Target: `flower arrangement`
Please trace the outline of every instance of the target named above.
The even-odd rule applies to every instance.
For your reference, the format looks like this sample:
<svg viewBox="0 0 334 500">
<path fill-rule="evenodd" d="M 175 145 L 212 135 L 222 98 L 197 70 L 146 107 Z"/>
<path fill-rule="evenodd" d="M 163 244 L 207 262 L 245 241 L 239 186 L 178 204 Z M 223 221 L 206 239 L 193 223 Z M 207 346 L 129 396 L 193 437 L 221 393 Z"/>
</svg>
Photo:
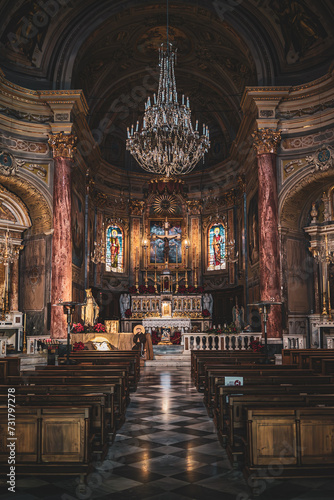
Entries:
<svg viewBox="0 0 334 500">
<path fill-rule="evenodd" d="M 80 323 L 74 323 L 72 327 L 73 334 L 74 333 L 84 333 L 85 331 L 85 326 Z"/>
<path fill-rule="evenodd" d="M 124 314 L 125 314 L 126 317 L 129 318 L 132 316 L 132 312 L 130 308 L 128 309 L 126 309 Z"/>
<path fill-rule="evenodd" d="M 203 317 L 209 317 L 210 315 L 210 313 L 208 309 L 203 309 L 202 313 Z"/>
<path fill-rule="evenodd" d="M 75 352 L 80 351 L 85 349 L 85 347 L 83 343 L 81 342 L 75 342 L 73 345 L 73 351 Z"/>
<path fill-rule="evenodd" d="M 137 289 L 136 286 L 133 286 L 129 287 L 129 293 L 131 294 L 135 294 L 137 293 Z"/>
<path fill-rule="evenodd" d="M 207 333 L 214 334 L 237 334 L 237 329 L 233 321 L 232 323 L 231 323 L 227 325 L 225 324 L 223 328 L 212 328 L 208 329 Z"/>
<path fill-rule="evenodd" d="M 101 323 L 96 323 L 93 328 L 94 332 L 100 333 L 101 332 L 106 332 L 105 326 Z"/>
<path fill-rule="evenodd" d="M 260 352 L 262 351 L 264 347 L 259 341 L 260 340 L 254 340 L 250 342 L 250 349 L 254 350 L 252 351 L 255 352 Z"/>
<path fill-rule="evenodd" d="M 148 288 L 144 285 L 140 285 L 138 289 L 140 294 L 148 293 L 147 292 L 146 288 Z"/>
</svg>

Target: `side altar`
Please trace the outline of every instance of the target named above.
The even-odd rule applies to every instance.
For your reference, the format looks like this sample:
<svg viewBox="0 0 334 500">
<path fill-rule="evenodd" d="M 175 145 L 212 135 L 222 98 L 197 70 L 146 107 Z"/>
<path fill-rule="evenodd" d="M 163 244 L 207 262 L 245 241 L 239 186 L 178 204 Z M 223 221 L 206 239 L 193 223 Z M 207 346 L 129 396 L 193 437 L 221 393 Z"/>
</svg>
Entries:
<svg viewBox="0 0 334 500">
<path fill-rule="evenodd" d="M 122 317 L 121 324 L 122 331 L 127 332 L 131 331 L 136 324 L 142 324 L 148 332 L 168 328 L 171 332 L 178 331 L 182 333 L 187 333 L 193 331 L 202 332 L 208 330 L 211 325 L 211 319 L 203 316 L 203 301 L 202 294 L 168 294 L 164 293 L 151 295 L 145 294 L 128 295 L 126 299 L 128 301 L 126 305 L 129 306 L 125 311 L 129 317 Z"/>
</svg>

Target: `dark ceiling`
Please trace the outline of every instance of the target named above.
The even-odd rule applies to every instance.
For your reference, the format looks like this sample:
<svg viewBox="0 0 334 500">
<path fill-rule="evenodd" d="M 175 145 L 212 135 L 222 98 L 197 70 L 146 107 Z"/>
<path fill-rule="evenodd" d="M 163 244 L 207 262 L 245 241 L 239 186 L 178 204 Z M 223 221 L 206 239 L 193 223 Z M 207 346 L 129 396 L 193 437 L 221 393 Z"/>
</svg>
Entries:
<svg viewBox="0 0 334 500">
<path fill-rule="evenodd" d="M 157 90 L 158 48 L 166 39 L 166 1 L 54 0 L 46 2 L 2 0 L 0 10 L 2 24 L 0 35 L 0 63 L 8 79 L 29 88 L 83 89 L 89 105 L 88 121 L 105 160 L 116 166 L 132 170 L 138 169 L 125 150 L 126 127 L 142 117 L 145 100 Z M 230 147 L 237 133 L 241 120 L 240 102 L 245 86 L 266 85 L 292 85 L 310 81 L 326 73 L 333 59 L 334 47 L 332 32 L 334 7 L 331 0 L 297 0 L 206 0 L 191 1 L 170 1 L 169 12 L 170 38 L 178 50 L 176 77 L 178 93 L 189 96 L 194 119 L 209 124 L 212 145 L 204 167 L 220 164 L 228 155 Z"/>
</svg>

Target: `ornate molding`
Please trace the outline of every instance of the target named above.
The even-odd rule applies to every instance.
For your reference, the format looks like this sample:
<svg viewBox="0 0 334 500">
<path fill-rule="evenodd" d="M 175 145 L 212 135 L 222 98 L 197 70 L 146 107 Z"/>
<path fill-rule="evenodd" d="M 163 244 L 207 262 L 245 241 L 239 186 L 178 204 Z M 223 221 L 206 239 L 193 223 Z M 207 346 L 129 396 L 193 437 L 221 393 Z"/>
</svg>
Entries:
<svg viewBox="0 0 334 500">
<path fill-rule="evenodd" d="M 256 131 L 256 132 L 252 134 L 253 142 L 253 147 L 256 151 L 257 155 L 264 154 L 276 154 L 281 140 L 281 131 L 275 131 L 272 129 L 265 128 L 267 129 L 260 129 Z"/>
<path fill-rule="evenodd" d="M 64 158 L 73 159 L 74 155 L 76 152 L 76 148 L 75 146 L 77 141 L 77 137 L 72 134 L 65 134 L 62 132 L 58 133 L 49 135 L 48 143 L 52 149 L 54 158 Z"/>
<path fill-rule="evenodd" d="M 3 175 L 7 177 L 10 176 L 15 176 L 17 173 L 18 166 L 20 166 L 24 165 L 24 161 L 22 160 L 17 160 L 9 151 L 2 149 L 0 151 L 0 175 Z"/>
<path fill-rule="evenodd" d="M 0 133 L 0 140 L 3 144 L 9 148 L 14 151 L 25 151 L 25 152 L 41 154 L 45 155 L 49 152 L 49 148 L 47 143 L 39 142 L 34 142 L 11 136 Z"/>
<path fill-rule="evenodd" d="M 187 200 L 186 202 L 188 209 L 189 214 L 192 215 L 200 215 L 202 210 L 203 201 L 201 200 Z"/>
<path fill-rule="evenodd" d="M 140 200 L 130 200 L 130 214 L 134 216 L 141 216 L 143 213 L 145 202 Z"/>
<path fill-rule="evenodd" d="M 319 149 L 311 155 L 306 156 L 306 161 L 313 167 L 311 171 L 312 173 L 316 171 L 326 171 L 334 167 L 334 148 L 330 146 L 325 145 Z"/>
</svg>

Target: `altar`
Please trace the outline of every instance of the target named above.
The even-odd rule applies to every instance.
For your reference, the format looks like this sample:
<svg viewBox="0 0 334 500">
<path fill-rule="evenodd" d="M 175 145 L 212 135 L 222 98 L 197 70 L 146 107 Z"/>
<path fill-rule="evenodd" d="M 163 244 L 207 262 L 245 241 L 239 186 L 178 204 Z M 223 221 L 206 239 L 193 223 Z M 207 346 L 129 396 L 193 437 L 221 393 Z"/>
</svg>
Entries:
<svg viewBox="0 0 334 500">
<path fill-rule="evenodd" d="M 173 330 L 177 330 L 183 333 L 187 332 L 191 330 L 191 321 L 189 318 L 171 317 L 166 317 L 164 318 L 147 318 L 143 319 L 142 324 L 150 333 L 155 329 L 166 328 Z"/>
<path fill-rule="evenodd" d="M 197 293 L 189 294 L 158 293 L 156 294 L 133 294 L 127 297 L 128 302 L 126 312 L 123 316 L 121 322 L 122 331 L 132 331 L 133 327 L 138 324 L 142 324 L 148 332 L 165 328 L 169 328 L 173 331 L 178 331 L 182 333 L 194 331 L 205 331 L 210 328 L 211 318 L 203 316 L 203 301 L 202 294 Z"/>
</svg>

